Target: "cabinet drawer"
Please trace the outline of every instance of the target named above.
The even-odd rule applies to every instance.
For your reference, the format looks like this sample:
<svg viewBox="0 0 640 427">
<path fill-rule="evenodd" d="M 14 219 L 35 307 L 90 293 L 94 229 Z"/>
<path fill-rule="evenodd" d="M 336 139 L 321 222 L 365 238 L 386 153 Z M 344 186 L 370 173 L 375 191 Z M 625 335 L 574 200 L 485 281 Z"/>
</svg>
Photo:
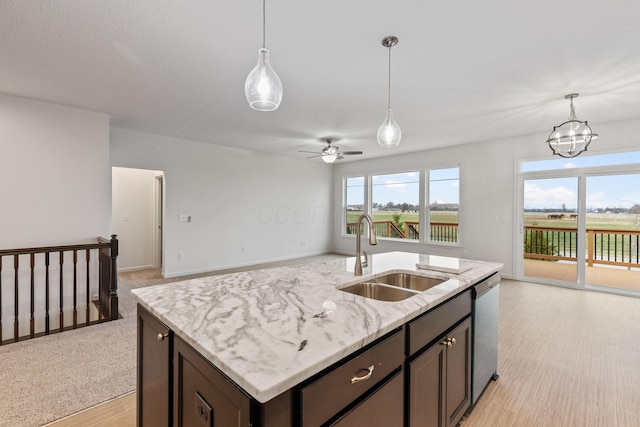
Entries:
<svg viewBox="0 0 640 427">
<path fill-rule="evenodd" d="M 325 422 L 384 378 L 403 363 L 404 357 L 404 333 L 402 329 L 353 358 L 343 363 L 328 372 L 313 382 L 301 388 L 302 426 L 316 426 Z M 371 374 L 369 378 L 351 383 L 355 377 L 365 377 L 371 369 Z"/>
<path fill-rule="evenodd" d="M 404 391 L 403 372 L 401 371 L 387 381 L 377 390 L 331 425 L 331 427 L 376 426 L 402 426 L 403 422 L 404 396 Z"/>
<path fill-rule="evenodd" d="M 471 313 L 471 292 L 468 290 L 460 295 L 430 311 L 411 322 L 407 325 L 408 335 L 408 355 L 412 355 L 417 351 L 435 339 L 464 317 Z"/>
</svg>

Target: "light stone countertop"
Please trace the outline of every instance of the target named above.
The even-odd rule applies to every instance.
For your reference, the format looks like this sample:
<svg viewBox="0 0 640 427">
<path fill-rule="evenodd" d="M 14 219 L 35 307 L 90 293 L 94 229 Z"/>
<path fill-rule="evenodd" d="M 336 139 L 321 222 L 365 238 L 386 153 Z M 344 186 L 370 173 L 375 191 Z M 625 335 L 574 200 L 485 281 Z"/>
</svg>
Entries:
<svg viewBox="0 0 640 427">
<path fill-rule="evenodd" d="M 134 297 L 140 305 L 153 314 L 215 366 L 257 400 L 264 403 L 433 307 L 501 269 L 503 264 L 478 261 L 460 260 L 461 266 L 472 267 L 459 275 L 415 268 L 425 255 L 400 252 L 390 252 L 371 255 L 363 276 L 353 276 L 355 257 L 332 261 L 266 269 L 201 278 L 132 290 Z M 446 282 L 402 301 L 388 302 L 370 299 L 337 290 L 352 284 L 391 272 L 411 272 L 422 276 L 450 278 Z"/>
</svg>

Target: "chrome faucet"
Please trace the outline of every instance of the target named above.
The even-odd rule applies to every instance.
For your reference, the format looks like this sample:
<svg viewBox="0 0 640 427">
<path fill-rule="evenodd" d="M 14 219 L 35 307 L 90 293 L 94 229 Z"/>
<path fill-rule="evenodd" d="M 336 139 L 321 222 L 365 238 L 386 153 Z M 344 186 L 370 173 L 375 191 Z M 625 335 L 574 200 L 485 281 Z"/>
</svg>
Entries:
<svg viewBox="0 0 640 427">
<path fill-rule="evenodd" d="M 361 228 L 362 222 L 366 219 L 369 225 L 369 245 L 377 245 L 377 240 L 372 220 L 370 216 L 366 214 L 362 214 L 358 219 L 357 226 L 356 256 L 356 262 L 354 272 L 356 276 L 363 276 L 363 267 L 368 267 L 368 259 L 366 251 L 362 251 L 364 254 L 364 262 L 362 262 L 361 255 Z"/>
</svg>

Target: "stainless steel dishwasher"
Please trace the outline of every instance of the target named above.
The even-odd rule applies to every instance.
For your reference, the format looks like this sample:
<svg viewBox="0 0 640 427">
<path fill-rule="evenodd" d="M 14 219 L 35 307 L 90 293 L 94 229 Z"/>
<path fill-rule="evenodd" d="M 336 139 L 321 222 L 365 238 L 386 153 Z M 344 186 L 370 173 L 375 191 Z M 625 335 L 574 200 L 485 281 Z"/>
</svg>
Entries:
<svg viewBox="0 0 640 427">
<path fill-rule="evenodd" d="M 472 382 L 472 396 L 471 407 L 472 409 L 490 381 L 498 379 L 497 369 L 498 353 L 498 320 L 500 275 L 496 273 L 472 287 L 472 314 L 473 318 L 472 329 L 472 365 L 473 369 Z"/>
</svg>

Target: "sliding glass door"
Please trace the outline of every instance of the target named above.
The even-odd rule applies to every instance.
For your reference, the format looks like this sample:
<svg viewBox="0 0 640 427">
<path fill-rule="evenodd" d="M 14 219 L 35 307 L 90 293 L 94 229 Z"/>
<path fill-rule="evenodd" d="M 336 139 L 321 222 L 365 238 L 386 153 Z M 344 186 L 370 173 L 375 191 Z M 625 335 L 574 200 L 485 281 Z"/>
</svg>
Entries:
<svg viewBox="0 0 640 427">
<path fill-rule="evenodd" d="M 522 218 L 521 228 L 522 254 L 522 266 L 524 276 L 532 278 L 542 278 L 565 282 L 578 283 L 578 258 L 578 252 L 581 245 L 578 229 L 578 177 L 563 177 L 558 178 L 527 179 L 523 181 Z"/>
<path fill-rule="evenodd" d="M 640 249 L 640 174 L 612 174 L 608 175 L 586 176 L 586 250 L 583 258 L 586 266 L 585 280 L 587 285 L 605 286 L 612 288 L 640 291 L 640 265 L 639 261 Z"/>
</svg>

